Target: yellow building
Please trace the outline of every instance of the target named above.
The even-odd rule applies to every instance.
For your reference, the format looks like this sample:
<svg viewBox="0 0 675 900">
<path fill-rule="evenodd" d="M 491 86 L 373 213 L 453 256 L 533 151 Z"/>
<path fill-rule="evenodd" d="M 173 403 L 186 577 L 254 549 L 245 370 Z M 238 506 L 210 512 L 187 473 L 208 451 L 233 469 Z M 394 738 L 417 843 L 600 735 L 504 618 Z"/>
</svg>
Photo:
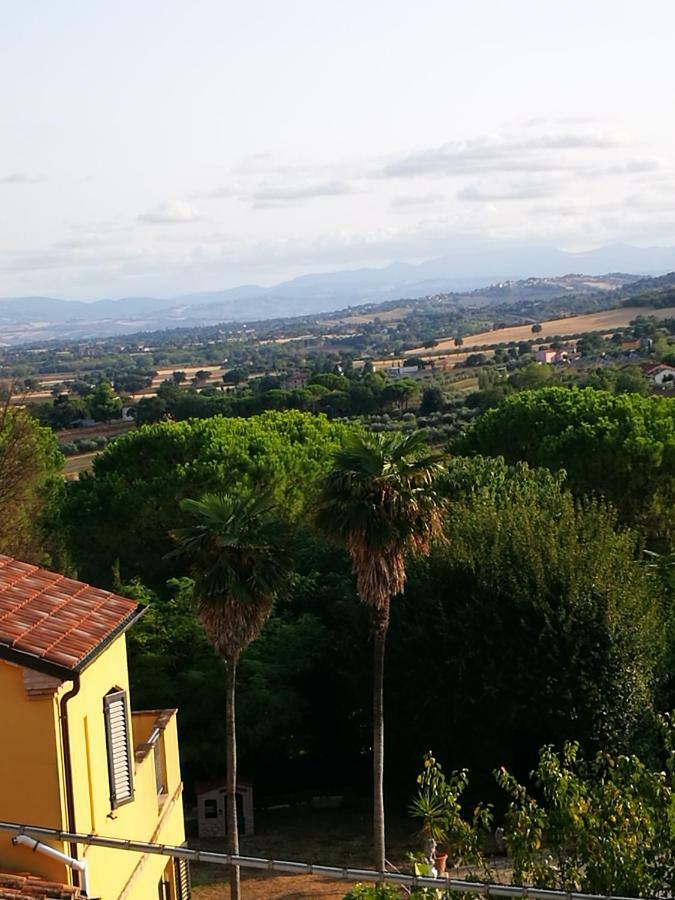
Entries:
<svg viewBox="0 0 675 900">
<path fill-rule="evenodd" d="M 132 601 L 0 555 L 0 820 L 75 832 L 173 845 L 185 843 L 175 710 L 130 711 L 125 632 L 142 614 L 143 608 Z M 84 896 L 106 900 L 183 900 L 189 897 L 189 875 L 185 861 L 95 846 L 75 845 L 48 839 L 36 849 L 13 842 L 11 833 L 0 832 L 0 886 L 20 871 L 63 886 L 63 894 L 48 893 L 44 896 Z M 49 856 L 49 846 L 71 861 Z"/>
</svg>

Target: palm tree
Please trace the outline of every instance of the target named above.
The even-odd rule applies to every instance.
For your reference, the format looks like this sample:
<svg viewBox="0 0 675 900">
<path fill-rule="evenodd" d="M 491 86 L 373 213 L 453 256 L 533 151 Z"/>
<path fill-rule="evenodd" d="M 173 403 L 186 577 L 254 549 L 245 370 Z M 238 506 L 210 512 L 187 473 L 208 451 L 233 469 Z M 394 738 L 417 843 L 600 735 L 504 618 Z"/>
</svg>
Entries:
<svg viewBox="0 0 675 900">
<path fill-rule="evenodd" d="M 242 652 L 258 635 L 272 608 L 274 599 L 285 581 L 287 570 L 281 540 L 283 528 L 275 515 L 268 496 L 238 496 L 207 494 L 199 500 L 187 499 L 180 502 L 181 509 L 193 520 L 186 526 L 178 529 L 172 534 L 180 546 L 175 553 L 189 559 L 199 619 L 214 650 L 227 661 L 226 725 L 227 765 L 227 815 L 228 853 L 235 855 L 239 853 L 236 801 L 237 768 L 235 703 L 237 663 Z M 239 866 L 233 866 L 230 873 L 231 899 L 240 900 Z"/>
<path fill-rule="evenodd" d="M 443 503 L 434 488 L 435 477 L 441 470 L 441 458 L 430 454 L 424 433 L 417 431 L 406 436 L 378 434 L 366 437 L 352 436 L 335 455 L 333 467 L 326 477 L 317 504 L 315 519 L 318 529 L 329 539 L 345 548 L 351 557 L 360 599 L 369 609 L 373 644 L 373 705 L 374 857 L 377 871 L 385 871 L 385 831 L 383 785 L 384 753 L 383 689 L 385 648 L 392 597 L 403 592 L 405 582 L 405 558 L 408 551 L 427 554 L 433 539 L 441 537 Z"/>
</svg>

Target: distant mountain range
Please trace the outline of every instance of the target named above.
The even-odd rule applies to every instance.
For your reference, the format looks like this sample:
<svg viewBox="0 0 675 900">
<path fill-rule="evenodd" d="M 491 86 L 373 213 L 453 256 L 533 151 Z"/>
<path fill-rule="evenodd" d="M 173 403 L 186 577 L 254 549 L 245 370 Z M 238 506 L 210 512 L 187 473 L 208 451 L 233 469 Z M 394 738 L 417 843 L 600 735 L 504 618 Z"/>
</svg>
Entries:
<svg viewBox="0 0 675 900">
<path fill-rule="evenodd" d="M 132 297 L 85 302 L 42 297 L 23 297 L 0 300 L 0 346 L 54 339 L 101 337 L 150 330 L 318 314 L 348 307 L 402 298 L 411 299 L 447 292 L 467 292 L 500 282 L 534 276 L 561 276 L 570 273 L 593 274 L 615 272 L 655 275 L 675 270 L 675 248 L 640 248 L 617 244 L 586 252 L 572 253 L 542 245 L 504 243 L 494 244 L 487 243 L 459 247 L 439 258 L 416 264 L 396 262 L 384 267 L 304 275 L 271 287 L 245 285 L 221 291 L 192 293 L 172 298 Z"/>
</svg>

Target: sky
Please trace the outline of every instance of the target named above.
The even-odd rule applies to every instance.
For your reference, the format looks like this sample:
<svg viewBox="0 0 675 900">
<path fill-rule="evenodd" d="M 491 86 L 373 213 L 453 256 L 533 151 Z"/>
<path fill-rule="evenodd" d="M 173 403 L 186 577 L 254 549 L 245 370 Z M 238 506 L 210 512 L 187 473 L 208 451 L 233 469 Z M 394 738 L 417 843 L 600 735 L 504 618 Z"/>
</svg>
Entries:
<svg viewBox="0 0 675 900">
<path fill-rule="evenodd" d="M 643 246 L 675 246 L 675 125 L 672 57 L 675 5 L 671 0 L 346 0 L 106 0 L 4 0 L 0 5 L 0 297 L 42 295 L 79 299 L 143 295 L 166 296 L 251 283 L 269 285 L 299 274 L 432 258 L 465 241 L 541 242 L 576 251 L 621 241 Z"/>
</svg>

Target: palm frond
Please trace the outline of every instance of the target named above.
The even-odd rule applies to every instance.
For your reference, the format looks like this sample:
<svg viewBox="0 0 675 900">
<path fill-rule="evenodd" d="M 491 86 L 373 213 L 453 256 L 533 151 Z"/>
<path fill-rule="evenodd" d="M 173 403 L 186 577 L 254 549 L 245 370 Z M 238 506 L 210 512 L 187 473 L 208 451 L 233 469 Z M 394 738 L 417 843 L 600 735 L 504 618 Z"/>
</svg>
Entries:
<svg viewBox="0 0 675 900">
<path fill-rule="evenodd" d="M 360 597 L 375 608 L 383 608 L 391 596 L 403 590 L 405 579 L 404 557 L 407 551 L 426 553 L 433 539 L 440 536 L 443 502 L 435 489 L 435 478 L 443 471 L 442 458 L 430 453 L 423 433 L 415 432 L 409 435 L 376 434 L 365 437 L 352 436 L 334 456 L 333 467 L 326 477 L 314 512 L 316 525 L 328 538 L 344 547 L 351 555 Z"/>
<path fill-rule="evenodd" d="M 270 611 L 275 597 L 284 584 L 289 572 L 283 539 L 285 527 L 277 515 L 269 494 L 256 495 L 207 494 L 198 500 L 185 498 L 179 505 L 190 521 L 187 525 L 175 529 L 173 536 L 178 545 L 175 553 L 187 559 L 194 582 L 194 592 L 200 619 L 215 649 L 228 657 L 239 654 L 258 633 Z"/>
</svg>

